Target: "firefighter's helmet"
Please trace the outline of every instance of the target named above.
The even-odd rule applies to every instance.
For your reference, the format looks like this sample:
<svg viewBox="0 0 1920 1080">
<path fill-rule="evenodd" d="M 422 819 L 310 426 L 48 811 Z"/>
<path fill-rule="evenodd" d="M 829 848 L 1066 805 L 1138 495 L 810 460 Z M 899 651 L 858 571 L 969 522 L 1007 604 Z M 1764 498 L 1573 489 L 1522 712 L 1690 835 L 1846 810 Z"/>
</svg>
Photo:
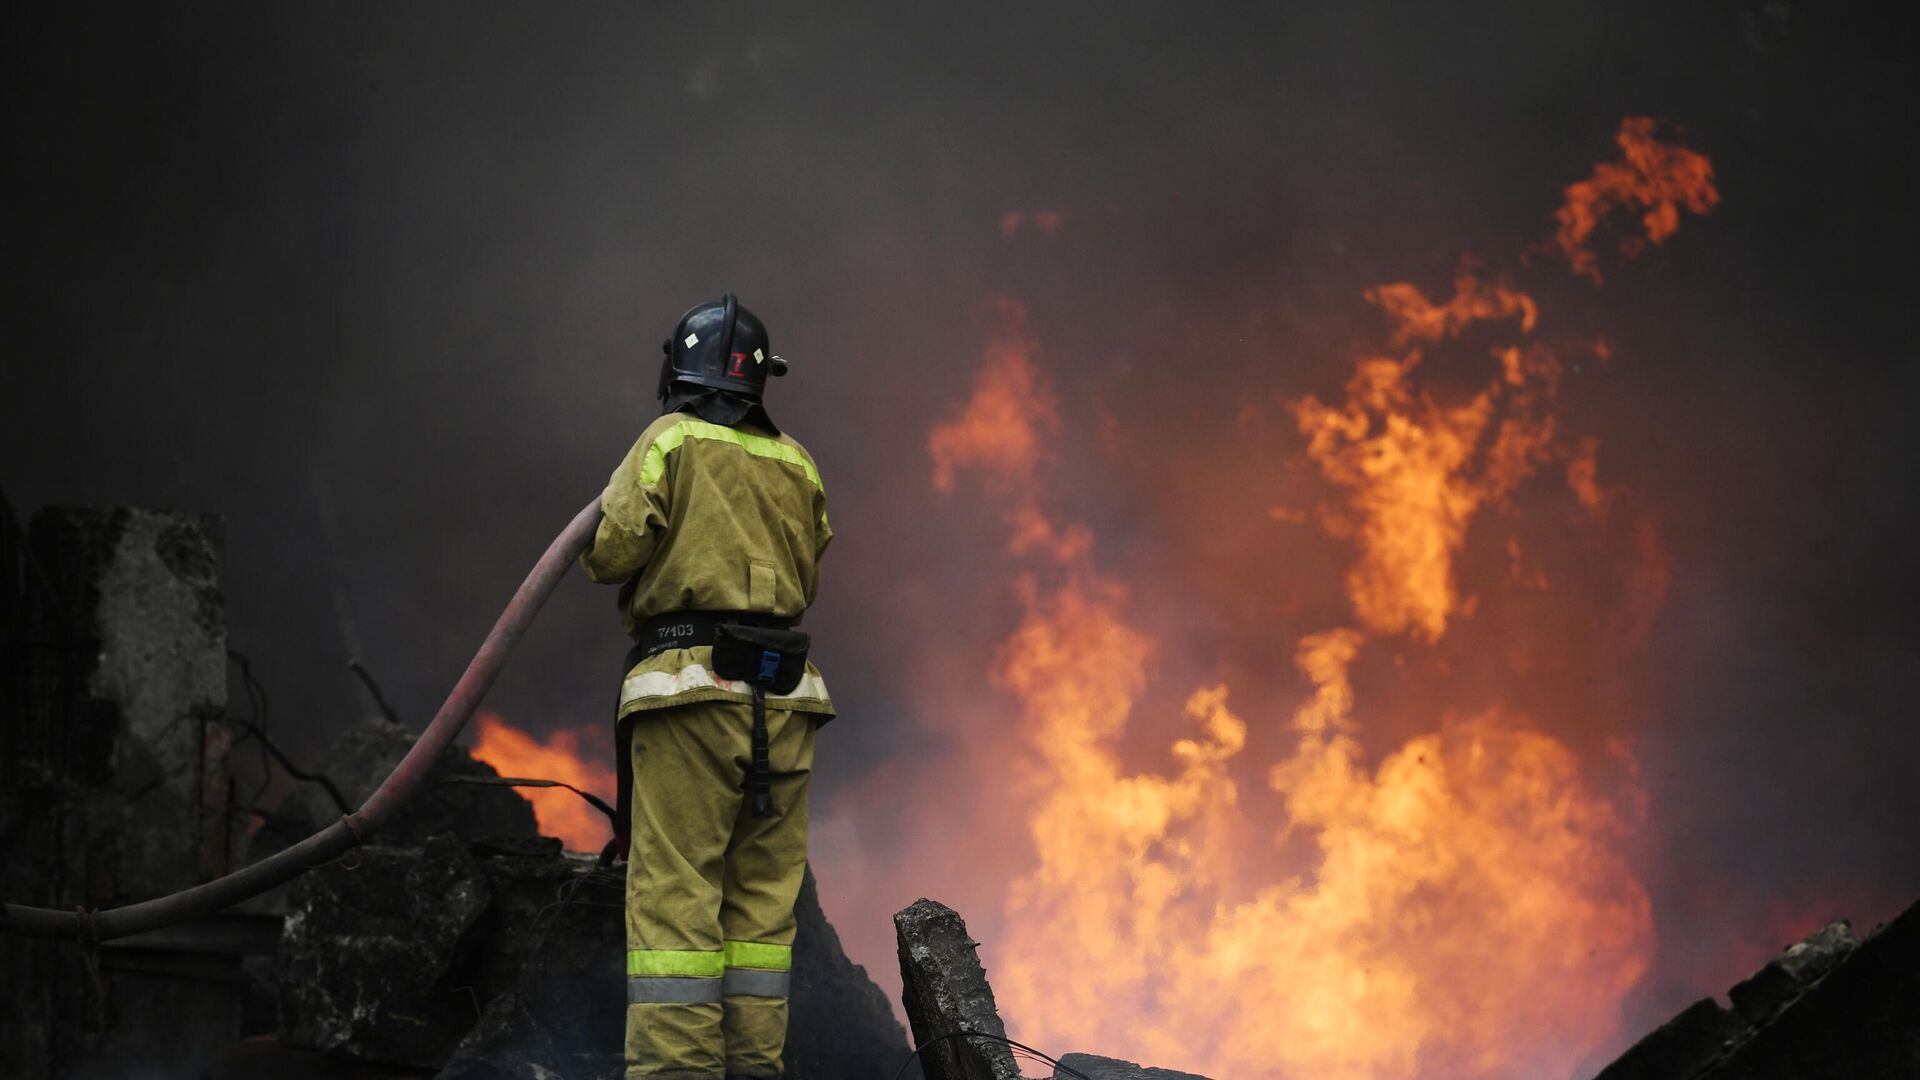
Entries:
<svg viewBox="0 0 1920 1080">
<path fill-rule="evenodd" d="M 699 304 L 682 315 L 671 337 L 663 343 L 663 362 L 657 394 L 664 400 L 676 384 L 688 384 L 737 395 L 756 402 L 761 401 L 767 377 L 785 375 L 788 363 L 772 352 L 764 324 L 729 292 L 722 300 Z"/>
</svg>

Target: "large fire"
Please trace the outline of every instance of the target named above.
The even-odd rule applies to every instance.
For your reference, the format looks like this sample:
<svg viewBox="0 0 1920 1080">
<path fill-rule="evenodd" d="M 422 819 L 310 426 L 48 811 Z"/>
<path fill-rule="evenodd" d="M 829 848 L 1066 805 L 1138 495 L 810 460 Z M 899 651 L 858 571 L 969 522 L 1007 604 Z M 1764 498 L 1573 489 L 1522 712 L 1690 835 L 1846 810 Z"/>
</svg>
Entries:
<svg viewBox="0 0 1920 1080">
<path fill-rule="evenodd" d="M 1617 493 L 1600 483 L 1596 440 L 1566 440 L 1553 410 L 1563 373 L 1560 351 L 1535 338 L 1541 309 L 1528 293 L 1468 265 L 1443 302 L 1404 282 L 1366 293 L 1387 319 L 1386 348 L 1359 357 L 1339 403 L 1304 395 L 1285 403 L 1328 495 L 1314 511 L 1250 507 L 1249 523 L 1317 520 L 1325 536 L 1355 549 L 1343 586 L 1353 622 L 1305 633 L 1293 653 L 1305 698 L 1290 708 L 1235 701 L 1225 684 L 1192 690 L 1165 769 L 1131 768 L 1121 745 L 1159 646 L 1125 582 L 1098 566 L 1093 530 L 1054 511 L 1044 468 L 1063 422 L 1020 304 L 1004 300 L 970 403 L 930 435 L 935 487 L 947 492 L 962 471 L 979 475 L 1004 503 L 1023 616 L 992 662 L 993 683 L 1018 702 L 1035 863 L 1007 886 L 1005 930 L 988 947 L 1001 1009 L 1016 1035 L 1046 1046 L 1092 1049 L 1223 1076 L 1370 1080 L 1393 1077 L 1557 1076 L 1615 1036 L 1620 1001 L 1646 970 L 1654 943 L 1648 899 L 1623 853 L 1642 811 L 1625 742 L 1608 739 L 1609 761 L 1594 765 L 1535 718 L 1505 705 L 1464 709 L 1436 700 L 1397 728 L 1423 732 L 1370 752 L 1367 691 L 1354 674 L 1371 649 L 1412 667 L 1443 664 L 1438 647 L 1473 610 L 1476 595 L 1503 587 L 1551 589 L 1514 530 L 1505 545 L 1513 569 L 1508 581 L 1462 582 L 1463 550 L 1478 518 L 1535 479 L 1554 461 L 1584 519 L 1599 529 Z M 1598 281 L 1597 261 L 1584 243 L 1616 204 L 1642 208 L 1648 243 L 1673 235 L 1679 206 L 1703 212 L 1717 199 L 1704 156 L 1652 141 L 1650 121 L 1628 119 L 1619 138 L 1627 157 L 1568 189 L 1559 238 L 1576 273 Z M 1423 385 L 1425 354 L 1494 334 L 1488 377 L 1471 389 Z M 1641 522 L 1626 553 L 1634 604 L 1657 603 L 1665 571 L 1656 529 Z M 1277 760 L 1247 761 L 1249 744 L 1280 747 Z"/>
<path fill-rule="evenodd" d="M 502 777 L 559 781 L 610 801 L 617 787 L 609 753 L 582 753 L 583 732 L 559 731 L 542 741 L 490 712 L 482 712 L 477 719 L 478 730 L 472 756 L 494 767 Z M 514 789 L 532 804 L 540 833 L 561 839 L 568 850 L 599 851 L 611 837 L 610 823 L 602 813 L 572 791 L 556 787 L 525 787 Z"/>
</svg>

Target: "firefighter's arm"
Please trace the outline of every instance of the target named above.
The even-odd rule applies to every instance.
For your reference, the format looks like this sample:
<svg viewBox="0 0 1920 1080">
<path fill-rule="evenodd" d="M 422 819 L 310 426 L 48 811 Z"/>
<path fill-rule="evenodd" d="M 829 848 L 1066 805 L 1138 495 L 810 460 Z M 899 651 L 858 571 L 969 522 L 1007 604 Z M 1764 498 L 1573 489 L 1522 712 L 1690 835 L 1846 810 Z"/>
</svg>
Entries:
<svg viewBox="0 0 1920 1080">
<path fill-rule="evenodd" d="M 601 583 L 622 583 L 641 571 L 648 563 L 667 524 L 669 477 L 651 437 L 643 436 L 613 473 L 601 499 L 603 514 L 591 545 L 581 558 L 581 564 L 591 580 Z"/>
</svg>

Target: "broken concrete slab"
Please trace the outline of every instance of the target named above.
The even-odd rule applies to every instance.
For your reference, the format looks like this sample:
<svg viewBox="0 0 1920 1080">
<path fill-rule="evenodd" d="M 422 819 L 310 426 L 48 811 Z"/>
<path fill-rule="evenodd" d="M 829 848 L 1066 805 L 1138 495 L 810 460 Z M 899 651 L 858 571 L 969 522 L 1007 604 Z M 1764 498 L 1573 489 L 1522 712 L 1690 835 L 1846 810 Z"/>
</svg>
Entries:
<svg viewBox="0 0 1920 1080">
<path fill-rule="evenodd" d="M 416 847 L 431 837 L 451 832 L 468 841 L 486 837 L 535 836 L 538 830 L 530 803 L 509 787 L 448 781 L 460 777 L 498 778 L 498 771 L 457 744 L 448 746 L 404 811 L 383 827 L 377 842 L 394 847 Z M 414 744 L 419 733 L 376 714 L 348 727 L 320 767 L 353 806 L 359 806 L 383 782 Z M 311 788 L 303 794 L 308 817 L 328 824 L 340 814 L 323 792 Z"/>
<path fill-rule="evenodd" d="M 1081 1076 L 1087 1080 L 1210 1080 L 1202 1075 L 1160 1068 L 1146 1067 L 1116 1059 L 1076 1053 L 1065 1055 L 1059 1059 L 1060 1066 L 1053 1074 L 1054 1080 L 1078 1080 Z"/>
<path fill-rule="evenodd" d="M 225 873 L 228 832 L 225 775 L 226 627 L 217 571 L 222 522 L 213 515 L 114 507 L 45 508 L 32 519 L 29 546 L 47 581 L 33 596 L 32 631 L 41 646 L 29 655 L 30 680 L 35 686 L 21 730 L 8 732 L 18 782 L 78 783 L 94 789 L 73 803 L 86 808 L 88 837 L 68 839 L 90 861 L 75 879 L 86 883 L 73 902 L 102 907 L 164 894 Z"/>
<path fill-rule="evenodd" d="M 1842 919 L 1830 923 L 1768 962 L 1761 970 L 1729 990 L 1729 998 L 1735 1010 L 1747 1024 L 1757 1028 L 1766 1024 L 1810 986 L 1824 976 L 1849 955 L 1858 944 L 1852 935 L 1849 921 Z"/>
<path fill-rule="evenodd" d="M 569 1080 L 556 1061 L 556 1054 L 544 1028 L 524 1007 L 515 995 L 508 993 L 496 997 L 489 1005 L 479 1021 L 455 1048 L 447 1065 L 435 1075 L 435 1080 Z"/>
<path fill-rule="evenodd" d="M 492 854 L 478 860 L 495 896 L 486 943 L 470 976 L 482 1001 L 511 993 L 544 1034 L 557 1059 L 571 1060 L 616 1052 L 622 1047 L 625 1010 L 624 872 L 600 868 L 589 858 L 557 852 L 545 855 L 530 853 Z M 497 850 L 498 844 L 483 840 L 474 850 Z"/>
<path fill-rule="evenodd" d="M 450 745 L 432 765 L 429 774 L 401 811 L 371 839 L 374 844 L 397 848 L 418 847 L 431 837 L 451 833 L 468 842 L 491 839 L 501 843 L 558 843 L 539 839 L 531 805 L 511 788 L 449 781 L 459 777 L 498 778 L 492 766 L 474 759 L 463 746 Z M 363 803 L 407 753 L 418 736 L 407 728 L 377 715 L 349 726 L 316 771 L 330 779 L 352 807 Z M 339 819 L 342 812 L 323 788 L 309 783 L 293 790 L 272 814 L 263 816 L 263 825 L 245 844 L 246 859 L 255 862 L 301 841 Z M 286 889 L 283 885 L 245 903 L 244 910 L 278 915 L 286 911 Z"/>
<path fill-rule="evenodd" d="M 439 1070 L 445 1080 L 553 1075 L 568 1080 L 595 1080 L 620 1076 L 625 1009 L 624 872 L 528 838 L 487 838 L 464 845 L 447 834 L 420 848 L 368 848 L 308 875 L 318 881 L 292 891 L 281 969 L 283 1043 Z M 904 1031 L 892 1017 L 883 994 L 845 955 L 809 884 L 796 907 L 795 970 L 786 1075 L 791 1080 L 883 1080 L 892 1076 L 908 1053 Z M 406 965 L 393 945 L 413 941 L 416 960 Z"/>
<path fill-rule="evenodd" d="M 796 930 L 785 1068 L 789 1077 L 894 1078 L 909 1052 L 907 1038 L 886 997 L 861 966 L 847 957 L 838 935 L 819 904 L 817 884 L 809 866 L 795 908 Z"/>
<path fill-rule="evenodd" d="M 0 637 L 7 638 L 0 690 L 0 828 L 8 856 L 0 862 L 0 894 L 10 900 L 59 909 L 116 907 L 196 885 L 227 872 L 235 834 L 227 766 L 226 626 L 218 573 L 222 523 L 213 515 L 123 507 L 47 508 L 34 515 L 23 546 L 10 509 L 0 500 L 0 602 Z M 0 983 L 10 989 L 0 1030 L 0 1074 L 49 1077 L 118 1072 L 123 1062 L 200 1061 L 240 1036 L 247 979 L 236 956 L 119 946 L 91 971 L 69 945 L 10 938 L 0 950 Z"/>
<path fill-rule="evenodd" d="M 1718 1055 L 1725 1044 L 1738 1036 L 1744 1026 L 1736 1015 L 1708 998 L 1697 1001 L 1660 1027 L 1642 1038 L 1596 1076 L 1594 1080 L 1684 1080 Z"/>
<path fill-rule="evenodd" d="M 1768 1023 L 1734 1045 L 1700 1076 L 1701 1080 L 1875 1080 L 1920 1077 L 1920 903 L 1915 905 L 1853 947 L 1842 950 L 1827 941 L 1827 953 L 1838 956 L 1825 973 L 1804 983 L 1799 995 L 1779 1008 Z"/>
<path fill-rule="evenodd" d="M 290 1047 L 343 1053 L 367 1060 L 438 1068 L 479 1017 L 483 1003 L 472 992 L 467 972 L 481 917 L 492 902 L 492 890 L 473 859 L 455 838 L 443 835 L 418 850 L 373 846 L 359 849 L 296 880 L 290 892 L 276 977 L 280 992 L 281 1040 Z"/>
<path fill-rule="evenodd" d="M 1002 1041 L 1006 1034 L 974 940 L 969 937 L 963 919 L 951 909 L 924 897 L 894 916 L 903 983 L 903 1001 L 927 1080 L 1019 1080 L 1020 1074 L 1008 1047 Z"/>
<path fill-rule="evenodd" d="M 1845 920 L 1830 923 L 1787 950 L 1729 993 L 1736 1008 L 1727 1010 L 1710 998 L 1698 1002 L 1640 1041 L 1598 1075 L 1597 1080 L 1810 1080 L 1920 1076 L 1920 903 L 1862 941 L 1855 942 Z"/>
</svg>

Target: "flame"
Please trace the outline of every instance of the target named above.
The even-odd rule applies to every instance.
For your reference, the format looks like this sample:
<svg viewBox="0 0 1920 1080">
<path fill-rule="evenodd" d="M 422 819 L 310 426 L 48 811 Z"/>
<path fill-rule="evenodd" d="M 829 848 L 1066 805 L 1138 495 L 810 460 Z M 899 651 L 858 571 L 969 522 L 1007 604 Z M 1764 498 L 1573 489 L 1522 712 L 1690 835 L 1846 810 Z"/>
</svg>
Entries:
<svg viewBox="0 0 1920 1080">
<path fill-rule="evenodd" d="M 1363 554 L 1347 576 L 1348 591 L 1360 623 L 1378 634 L 1409 632 L 1428 642 L 1438 641 L 1461 603 L 1452 568 L 1472 517 L 1481 506 L 1512 491 L 1545 457 L 1554 433 L 1554 419 L 1541 410 L 1555 394 L 1560 370 L 1550 352 L 1511 346 L 1495 351 L 1501 369 L 1486 387 L 1463 404 L 1447 406 L 1413 388 L 1411 376 L 1422 360 L 1421 352 L 1362 358 L 1347 385 L 1347 401 L 1331 407 L 1310 394 L 1292 406 L 1309 455 L 1327 480 L 1349 491 L 1346 509 L 1322 512 L 1335 534 L 1357 538 Z M 1385 285 L 1366 293 L 1395 322 L 1394 341 L 1454 337 L 1475 321 L 1518 317 L 1523 332 L 1534 328 L 1538 308 L 1529 296 L 1501 286 L 1486 292 L 1475 277 L 1463 272 L 1448 303 L 1435 305 L 1409 283 Z"/>
<path fill-rule="evenodd" d="M 1403 666 L 1443 668 L 1437 647 L 1477 610 L 1461 579 L 1473 525 L 1492 507 L 1513 519 L 1511 497 L 1550 462 L 1562 461 L 1578 524 L 1600 530 L 1622 494 L 1599 483 L 1597 440 L 1567 445 L 1553 410 L 1563 370 L 1555 349 L 1534 338 L 1542 311 L 1532 295 L 1465 264 L 1442 301 L 1403 281 L 1364 294 L 1386 319 L 1385 348 L 1359 356 L 1338 402 L 1307 395 L 1286 404 L 1310 462 L 1330 492 L 1313 515 L 1277 506 L 1264 519 L 1305 524 L 1355 548 L 1342 590 L 1354 623 L 1305 634 L 1293 654 L 1307 694 L 1290 708 L 1235 704 L 1227 684 L 1192 689 L 1158 769 L 1129 763 L 1129 728 L 1161 649 L 1127 584 L 1098 565 L 1095 533 L 1053 510 L 1044 467 L 1061 419 L 1019 303 L 996 301 L 996 324 L 969 402 L 929 436 L 936 490 L 951 492 L 961 471 L 976 472 L 1005 504 L 1021 619 L 991 662 L 992 684 L 1016 702 L 1033 863 L 1007 885 L 1004 928 L 990 946 L 997 995 L 1010 1027 L 1030 1042 L 1109 1053 L 1222 1076 L 1327 1080 L 1560 1075 L 1616 1037 L 1621 1001 L 1646 971 L 1654 942 L 1649 899 L 1622 851 L 1645 818 L 1636 762 L 1617 734 L 1596 740 L 1607 754 L 1592 766 L 1535 718 L 1496 702 L 1368 720 L 1367 684 L 1354 677 L 1376 652 Z M 1705 158 L 1651 141 L 1649 124 L 1629 119 L 1620 138 L 1629 159 L 1570 189 L 1570 205 L 1589 215 L 1561 232 L 1577 270 L 1599 279 L 1584 245 L 1609 207 L 1631 202 L 1646 209 L 1647 243 L 1671 236 L 1679 204 L 1701 212 L 1713 201 Z M 1645 518 L 1629 522 L 1625 596 L 1615 617 L 1635 641 L 1665 596 L 1667 566 L 1657 527 Z M 1499 335 L 1487 376 L 1462 396 L 1424 383 L 1427 351 L 1454 348 L 1469 335 Z M 1485 586 L 1543 594 L 1551 588 L 1541 554 L 1509 530 L 1505 577 Z M 1362 734 L 1385 727 L 1414 733 L 1370 750 Z"/>
<path fill-rule="evenodd" d="M 1606 512 L 1608 501 L 1607 492 L 1599 485 L 1597 463 L 1598 441 L 1589 437 L 1582 440 L 1578 450 L 1567 464 L 1567 482 L 1582 507 L 1596 515 L 1602 515 Z"/>
<path fill-rule="evenodd" d="M 478 718 L 478 736 L 471 756 L 494 767 L 502 777 L 555 780 L 606 798 L 617 789 L 612 762 L 600 760 L 606 755 L 582 756 L 580 748 L 584 735 L 592 742 L 591 732 L 557 731 L 544 742 L 492 713 L 483 711 Z M 598 851 L 612 835 L 605 816 L 573 792 L 560 788 L 515 788 L 532 805 L 541 834 L 560 838 L 569 850 Z"/>
<path fill-rule="evenodd" d="M 1633 819 L 1586 787 L 1579 762 L 1565 745 L 1498 710 L 1443 722 L 1440 731 L 1411 739 L 1367 773 L 1346 711 L 1354 699 L 1347 672 L 1358 650 L 1358 635 L 1339 631 L 1303 640 L 1298 665 L 1316 685 L 1316 697 L 1294 715 L 1298 749 L 1269 772 L 1269 784 L 1284 795 L 1289 829 L 1312 829 L 1322 858 L 1313 887 L 1281 886 L 1236 909 L 1217 938 L 1234 944 L 1231 954 L 1236 982 L 1290 987 L 1276 1024 L 1245 1023 L 1233 1034 L 1243 1048 L 1235 1064 L 1274 1060 L 1313 1077 L 1412 1076 L 1437 1066 L 1446 1075 L 1480 1076 L 1545 1071 L 1611 1036 L 1618 1001 L 1645 971 L 1651 943 L 1649 900 L 1611 845 L 1629 830 Z"/>
<path fill-rule="evenodd" d="M 1367 291 L 1366 298 L 1381 308 L 1395 325 L 1393 344 L 1400 347 L 1414 340 L 1433 342 L 1456 337 L 1475 322 L 1517 318 L 1522 331 L 1531 332 L 1537 323 L 1538 307 L 1532 297 L 1502 284 L 1483 285 L 1471 266 L 1465 266 L 1455 278 L 1455 296 L 1445 304 L 1434 305 L 1416 286 L 1405 283 L 1386 284 Z"/>
<path fill-rule="evenodd" d="M 991 305 L 1000 330 L 988 346 L 968 404 L 957 418 L 932 430 L 928 446 L 934 464 L 933 485 L 938 492 L 950 492 L 957 467 L 981 467 L 1008 484 L 1030 486 L 1044 436 L 1059 428 L 1055 399 L 1039 378 L 1029 358 L 1036 348 L 1024 332 L 1025 308 L 1018 301 L 999 297 Z"/>
<path fill-rule="evenodd" d="M 1622 207 L 1640 210 L 1641 233 L 1622 236 L 1618 251 L 1628 259 L 1641 254 L 1649 244 L 1661 245 L 1678 230 L 1682 208 L 1696 214 L 1707 214 L 1720 201 L 1711 163 L 1705 155 L 1685 147 L 1658 141 L 1654 138 L 1655 120 L 1645 117 L 1624 118 L 1615 139 L 1623 154 L 1620 160 L 1598 164 L 1589 178 L 1567 186 L 1562 205 L 1556 212 L 1556 244 L 1575 272 L 1597 283 L 1602 280 L 1596 256 L 1588 246 L 1591 237 L 1610 213 Z"/>
</svg>

